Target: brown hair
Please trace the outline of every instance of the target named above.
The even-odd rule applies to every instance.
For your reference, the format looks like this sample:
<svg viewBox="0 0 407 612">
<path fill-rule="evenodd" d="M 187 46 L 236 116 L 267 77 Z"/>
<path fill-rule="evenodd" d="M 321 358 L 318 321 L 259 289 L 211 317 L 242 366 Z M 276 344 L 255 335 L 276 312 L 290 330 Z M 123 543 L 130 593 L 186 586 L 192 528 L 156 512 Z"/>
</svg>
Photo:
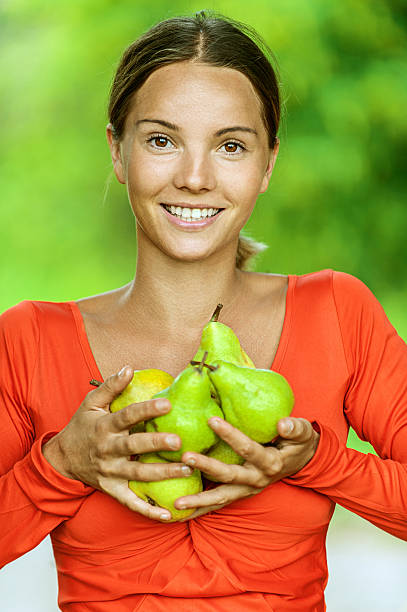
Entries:
<svg viewBox="0 0 407 612">
<path fill-rule="evenodd" d="M 114 137 L 119 141 L 123 136 L 127 117 L 129 113 L 133 95 L 154 71 L 166 65 L 183 61 L 197 61 L 214 66 L 231 68 L 240 71 L 250 80 L 261 102 L 263 119 L 268 135 L 270 149 L 276 145 L 280 114 L 280 94 L 276 71 L 273 67 L 274 57 L 262 38 L 249 26 L 215 13 L 201 11 L 192 16 L 170 18 L 158 23 L 140 37 L 125 50 L 118 67 L 111 87 L 108 111 Z M 236 261 L 237 268 L 247 269 L 250 260 L 267 247 L 240 233 Z"/>
</svg>

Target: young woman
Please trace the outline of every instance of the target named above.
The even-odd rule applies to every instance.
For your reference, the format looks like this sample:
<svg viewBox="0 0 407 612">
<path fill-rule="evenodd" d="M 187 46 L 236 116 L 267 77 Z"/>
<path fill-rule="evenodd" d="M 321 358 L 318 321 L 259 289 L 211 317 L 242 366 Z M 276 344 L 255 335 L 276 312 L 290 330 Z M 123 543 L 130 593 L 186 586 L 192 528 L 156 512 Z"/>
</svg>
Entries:
<svg viewBox="0 0 407 612">
<path fill-rule="evenodd" d="M 277 79 L 262 44 L 248 28 L 225 19 L 200 13 L 190 18 L 171 19 L 155 26 L 125 51 L 112 85 L 107 133 L 116 179 L 126 185 L 137 226 L 137 275 L 128 285 L 108 293 L 69 303 L 24 302 L 3 314 L 1 322 L 0 409 L 2 522 L 0 556 L 3 565 L 36 546 L 47 534 L 51 534 L 59 576 L 59 605 L 63 611 L 257 610 L 312 611 L 325 610 L 323 591 L 327 580 L 325 536 L 336 501 L 398 537 L 407 539 L 407 348 L 368 289 L 355 278 L 328 270 L 302 276 L 247 272 L 244 267 L 256 246 L 239 236 L 259 196 L 267 188 L 278 151 L 279 97 Z M 172 433 L 128 433 L 134 424 L 172 410 L 168 400 L 152 400 L 109 413 L 109 404 L 129 383 L 134 369 L 159 368 L 175 376 L 188 365 L 199 344 L 201 332 L 218 302 L 223 302 L 222 321 L 232 327 L 257 367 L 279 371 L 289 380 L 297 399 L 292 417 L 279 421 L 279 437 L 273 446 L 262 447 L 222 420 L 210 418 L 209 425 L 245 459 L 244 466 L 228 465 L 195 453 L 183 453 L 182 462 L 162 465 L 130 461 L 130 456 L 158 450 L 179 448 L 182 440 Z M 142 501 L 128 487 L 128 480 L 157 480 L 190 474 L 194 466 L 224 483 L 176 501 L 177 508 L 197 508 L 189 520 L 170 522 L 170 512 Z M 361 454 L 345 446 L 349 424 L 375 447 L 379 456 Z M 93 391 L 91 379 L 106 381 Z"/>
</svg>

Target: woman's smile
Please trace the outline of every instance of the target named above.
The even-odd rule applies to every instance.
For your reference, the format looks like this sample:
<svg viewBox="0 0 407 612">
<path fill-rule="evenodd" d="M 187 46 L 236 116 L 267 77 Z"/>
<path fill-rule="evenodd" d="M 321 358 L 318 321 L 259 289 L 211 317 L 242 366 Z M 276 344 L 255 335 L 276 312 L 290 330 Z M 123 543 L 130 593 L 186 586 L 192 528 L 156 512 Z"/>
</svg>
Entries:
<svg viewBox="0 0 407 612">
<path fill-rule="evenodd" d="M 171 205 L 163 204 L 161 205 L 169 221 L 181 228 L 190 229 L 200 229 L 211 225 L 220 215 L 224 208 L 200 207 L 194 206 L 194 207 L 178 205 Z"/>
<path fill-rule="evenodd" d="M 220 256 L 226 246 L 233 248 L 243 227 L 251 213 L 259 194 L 267 189 L 272 167 L 272 152 L 269 147 L 268 136 L 262 117 L 260 103 L 248 78 L 239 71 L 189 62 L 183 62 L 163 67 L 152 73 L 134 96 L 121 147 L 119 165 L 115 167 L 118 178 L 127 185 L 130 202 L 137 221 L 139 245 L 152 243 L 172 259 L 191 261 L 203 260 L 216 253 Z"/>
</svg>

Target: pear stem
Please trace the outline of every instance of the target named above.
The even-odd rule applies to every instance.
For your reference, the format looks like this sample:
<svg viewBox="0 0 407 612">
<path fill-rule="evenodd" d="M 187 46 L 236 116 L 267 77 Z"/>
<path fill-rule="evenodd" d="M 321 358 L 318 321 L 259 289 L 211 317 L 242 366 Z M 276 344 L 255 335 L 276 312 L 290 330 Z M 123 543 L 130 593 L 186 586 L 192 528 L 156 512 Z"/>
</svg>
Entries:
<svg viewBox="0 0 407 612">
<path fill-rule="evenodd" d="M 217 365 L 216 367 L 209 364 L 200 362 L 201 361 L 195 361 L 193 360 L 189 362 L 191 363 L 189 364 L 199 366 L 202 364 L 202 366 L 207 368 L 211 370 L 211 371 L 215 371 L 219 368 L 218 367 Z"/>
<path fill-rule="evenodd" d="M 205 361 L 208 355 L 208 351 L 205 351 L 201 361 L 198 368 L 199 373 L 202 373 L 203 368 L 205 364 Z"/>
<path fill-rule="evenodd" d="M 102 385 L 103 384 L 102 382 L 95 379 L 91 379 L 89 384 L 91 384 L 93 386 L 98 387 Z"/>
<path fill-rule="evenodd" d="M 224 305 L 219 303 L 216 308 L 210 320 L 212 322 L 217 322 L 219 317 L 220 312 Z"/>
</svg>

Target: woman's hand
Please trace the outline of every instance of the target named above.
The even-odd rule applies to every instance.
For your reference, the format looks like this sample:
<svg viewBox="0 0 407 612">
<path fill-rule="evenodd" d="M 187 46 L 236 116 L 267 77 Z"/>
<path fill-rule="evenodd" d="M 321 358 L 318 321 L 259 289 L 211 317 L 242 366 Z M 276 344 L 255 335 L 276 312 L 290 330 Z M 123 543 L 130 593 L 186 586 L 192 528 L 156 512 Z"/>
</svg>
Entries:
<svg viewBox="0 0 407 612">
<path fill-rule="evenodd" d="M 131 456 L 161 450 L 178 450 L 181 445 L 181 440 L 177 435 L 162 433 L 137 433 L 129 435 L 130 428 L 140 422 L 168 412 L 171 408 L 170 402 L 165 399 L 152 400 L 130 405 L 114 413 L 110 413 L 109 405 L 131 380 L 133 375 L 133 368 L 125 367 L 117 374 L 110 377 L 98 388 L 89 392 L 79 408 L 65 428 L 46 443 L 43 447 L 43 454 L 52 466 L 66 477 L 78 480 L 110 495 L 132 510 L 152 519 L 164 521 L 172 519 L 168 510 L 153 506 L 137 497 L 128 487 L 128 480 L 157 481 L 173 477 L 188 476 L 193 472 L 190 468 L 181 463 L 145 464 L 130 460 Z"/>
<path fill-rule="evenodd" d="M 320 436 L 313 428 L 310 422 L 302 418 L 283 418 L 278 423 L 278 436 L 271 446 L 264 446 L 257 443 L 222 419 L 212 417 L 208 422 L 212 429 L 240 455 L 246 460 L 242 466 L 230 465 L 203 455 L 189 452 L 183 454 L 182 460 L 187 464 L 213 477 L 220 483 L 226 483 L 198 494 L 179 498 L 174 505 L 178 508 L 197 508 L 196 512 L 185 520 L 189 520 L 203 514 L 220 508 L 227 504 L 260 492 L 269 484 L 296 473 L 308 463 L 315 453 Z"/>
</svg>

